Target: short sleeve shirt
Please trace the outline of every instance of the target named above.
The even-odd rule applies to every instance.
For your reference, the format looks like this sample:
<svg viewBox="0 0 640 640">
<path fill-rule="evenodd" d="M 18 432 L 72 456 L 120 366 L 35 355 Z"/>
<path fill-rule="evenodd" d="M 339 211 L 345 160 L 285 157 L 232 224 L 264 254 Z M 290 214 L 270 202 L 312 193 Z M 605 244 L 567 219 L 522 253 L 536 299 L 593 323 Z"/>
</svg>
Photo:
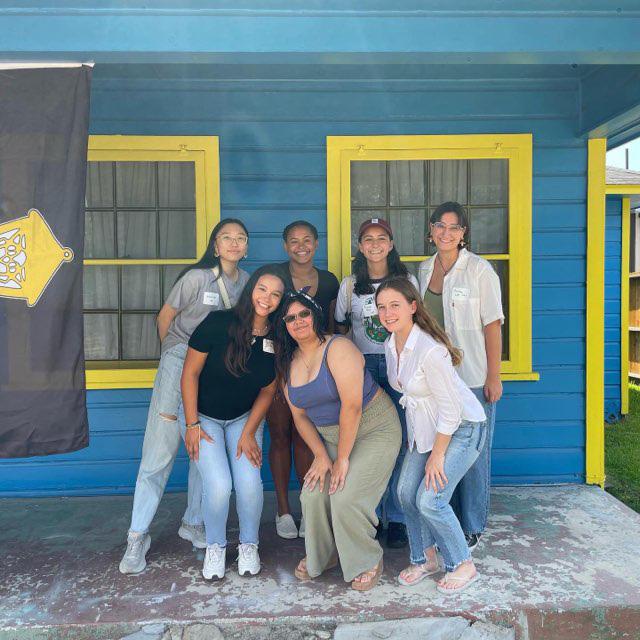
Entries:
<svg viewBox="0 0 640 640">
<path fill-rule="evenodd" d="M 189 347 L 208 355 L 199 377 L 198 394 L 198 412 L 211 418 L 222 420 L 230 420 L 243 415 L 251 409 L 261 389 L 269 385 L 275 378 L 275 366 L 273 350 L 273 341 L 271 336 L 257 337 L 251 346 L 251 350 L 247 365 L 248 371 L 236 377 L 227 370 L 224 360 L 229 340 L 229 328 L 234 319 L 234 312 L 225 310 L 210 313 L 194 331 L 189 341 Z"/>
<path fill-rule="evenodd" d="M 162 353 L 178 344 L 186 344 L 194 330 L 205 318 L 210 312 L 225 308 L 222 296 L 220 292 L 219 280 L 215 279 L 212 269 L 194 269 L 189 271 L 176 282 L 165 302 L 179 312 L 171 323 L 167 334 L 162 343 Z M 249 278 L 249 273 L 240 269 L 235 283 L 223 271 L 221 276 L 227 291 L 231 305 L 235 305 L 241 293 Z"/>
<path fill-rule="evenodd" d="M 355 344 L 363 354 L 385 354 L 384 343 L 389 334 L 380 322 L 375 301 L 375 292 L 370 294 L 358 295 L 353 290 L 351 300 L 351 320 L 353 332 L 353 340 Z M 335 318 L 337 322 L 344 323 L 349 311 L 347 307 L 347 287 L 353 287 L 353 276 L 348 276 L 341 282 L 337 300 Z M 408 277 L 414 286 L 418 288 L 417 279 L 410 273 Z M 375 291 L 383 280 L 372 280 L 372 285 Z"/>
<path fill-rule="evenodd" d="M 339 283 L 335 275 L 329 271 L 317 268 L 318 276 L 318 286 L 316 294 L 312 297 L 319 304 L 323 311 L 323 317 L 325 329 L 329 324 L 331 308 L 331 303 L 337 298 L 339 287 Z M 289 261 L 278 265 L 286 288 L 294 290 L 294 286 L 289 267 Z"/>
</svg>

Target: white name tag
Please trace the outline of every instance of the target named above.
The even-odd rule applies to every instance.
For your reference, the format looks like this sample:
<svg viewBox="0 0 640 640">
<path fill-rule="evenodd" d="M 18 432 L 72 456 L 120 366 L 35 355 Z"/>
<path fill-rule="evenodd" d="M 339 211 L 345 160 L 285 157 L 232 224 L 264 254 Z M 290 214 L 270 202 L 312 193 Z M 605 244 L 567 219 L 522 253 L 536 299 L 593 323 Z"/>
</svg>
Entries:
<svg viewBox="0 0 640 640">
<path fill-rule="evenodd" d="M 465 300 L 469 298 L 470 292 L 469 288 L 459 287 L 454 287 L 452 291 L 452 300 Z"/>
<path fill-rule="evenodd" d="M 372 296 L 365 300 L 363 307 L 363 315 L 366 317 L 372 317 L 378 314 L 377 309 L 375 302 L 375 298 Z"/>
<path fill-rule="evenodd" d="M 210 306 L 219 304 L 219 294 L 216 292 L 204 292 L 203 297 L 203 304 Z"/>
<path fill-rule="evenodd" d="M 273 354 L 275 353 L 273 340 L 269 339 L 263 339 L 263 351 L 269 353 Z"/>
</svg>

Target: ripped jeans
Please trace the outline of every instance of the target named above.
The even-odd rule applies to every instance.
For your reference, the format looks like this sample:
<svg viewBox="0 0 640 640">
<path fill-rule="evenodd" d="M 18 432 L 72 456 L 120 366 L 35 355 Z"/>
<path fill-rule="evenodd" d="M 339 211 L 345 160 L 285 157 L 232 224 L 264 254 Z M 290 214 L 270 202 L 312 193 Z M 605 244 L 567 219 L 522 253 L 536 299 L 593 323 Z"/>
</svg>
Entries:
<svg viewBox="0 0 640 640">
<path fill-rule="evenodd" d="M 178 344 L 162 353 L 155 379 L 147 420 L 141 459 L 134 496 L 130 532 L 146 533 L 154 517 L 171 471 L 181 442 L 180 426 L 177 418 L 181 400 L 180 380 L 187 349 L 187 344 Z M 194 525 L 203 523 L 201 508 L 202 496 L 202 480 L 195 464 L 189 464 L 187 507 L 183 519 L 185 523 Z"/>
<path fill-rule="evenodd" d="M 452 436 L 446 451 L 444 461 L 444 472 L 448 481 L 444 488 L 434 492 L 433 488 L 425 488 L 425 466 L 431 452 L 419 453 L 415 448 L 406 454 L 398 483 L 398 497 L 404 511 L 410 548 L 410 560 L 412 564 L 424 564 L 426 560 L 425 551 L 437 544 L 443 558 L 446 570 L 450 572 L 463 562 L 470 560 L 470 552 L 460 524 L 450 504 L 451 496 L 461 479 L 476 460 L 485 443 L 487 432 L 486 422 L 475 422 L 463 421 Z"/>
</svg>

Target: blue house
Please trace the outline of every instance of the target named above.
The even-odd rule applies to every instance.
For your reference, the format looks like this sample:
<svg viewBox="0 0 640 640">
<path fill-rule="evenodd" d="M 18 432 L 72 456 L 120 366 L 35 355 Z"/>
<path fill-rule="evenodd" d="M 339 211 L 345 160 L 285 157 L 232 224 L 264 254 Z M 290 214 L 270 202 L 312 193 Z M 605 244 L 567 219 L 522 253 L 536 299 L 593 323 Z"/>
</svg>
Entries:
<svg viewBox="0 0 640 640">
<path fill-rule="evenodd" d="M 66 455 L 0 461 L 0 496 L 132 493 L 158 349 L 153 319 L 178 271 L 203 252 L 208 233 L 221 215 L 242 218 L 252 234 L 246 269 L 283 258 L 280 231 L 292 219 L 307 218 L 321 230 L 320 262 L 341 277 L 349 272 L 354 230 L 362 219 L 379 213 L 391 220 L 400 253 L 412 269 L 429 252 L 424 240 L 429 211 L 443 200 L 459 200 L 469 208 L 474 250 L 491 260 L 501 278 L 507 318 L 503 354 L 504 397 L 499 406 L 493 457 L 494 483 L 604 483 L 605 389 L 622 397 L 621 371 L 604 373 L 613 333 L 620 335 L 620 278 L 608 279 L 622 259 L 618 238 L 622 232 L 624 192 L 605 201 L 605 151 L 640 133 L 640 12 L 637 1 L 543 0 L 518 2 L 455 0 L 286 1 L 104 0 L 13 0 L 0 11 L 0 63 L 94 61 L 86 205 L 85 285 L 85 343 L 91 442 L 87 449 Z M 184 453 L 170 478 L 170 489 L 184 489 L 186 480 Z"/>
</svg>

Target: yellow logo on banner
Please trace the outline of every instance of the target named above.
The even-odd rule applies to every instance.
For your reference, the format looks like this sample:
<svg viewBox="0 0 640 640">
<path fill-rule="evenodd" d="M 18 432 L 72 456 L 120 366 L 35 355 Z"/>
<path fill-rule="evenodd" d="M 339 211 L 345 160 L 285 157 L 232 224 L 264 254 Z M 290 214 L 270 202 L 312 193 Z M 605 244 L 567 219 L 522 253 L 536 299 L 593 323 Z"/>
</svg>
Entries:
<svg viewBox="0 0 640 640">
<path fill-rule="evenodd" d="M 35 209 L 30 209 L 26 216 L 0 224 L 0 297 L 24 299 L 30 307 L 35 305 L 62 264 L 73 260 L 74 255 L 72 250 L 61 245 L 41 213 Z"/>
</svg>

